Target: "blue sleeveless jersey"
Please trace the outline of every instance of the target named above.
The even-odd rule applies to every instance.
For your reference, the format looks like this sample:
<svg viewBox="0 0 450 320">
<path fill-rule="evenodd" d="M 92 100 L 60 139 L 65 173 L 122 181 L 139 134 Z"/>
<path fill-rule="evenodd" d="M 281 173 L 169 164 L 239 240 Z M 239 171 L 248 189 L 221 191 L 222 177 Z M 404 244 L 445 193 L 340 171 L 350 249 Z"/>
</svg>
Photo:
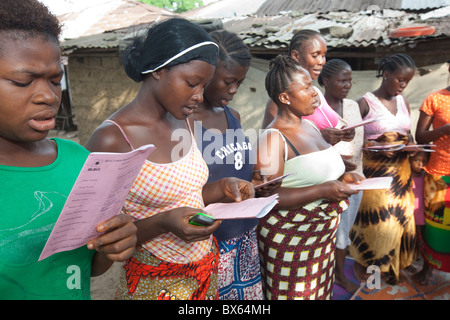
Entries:
<svg viewBox="0 0 450 320">
<path fill-rule="evenodd" d="M 228 128 L 224 134 L 214 129 L 208 130 L 202 127 L 200 122 L 195 122 L 195 131 L 197 145 L 202 152 L 203 157 L 208 166 L 209 172 L 209 177 L 208 182 L 212 182 L 225 177 L 236 177 L 247 181 L 251 181 L 254 164 L 256 160 L 255 151 L 243 131 L 240 122 L 230 111 L 228 107 L 224 105 L 224 109 L 228 123 Z M 214 234 L 218 241 L 223 241 L 240 236 L 245 232 L 252 228 L 258 223 L 258 219 L 237 219 L 229 220 L 225 219 Z"/>
</svg>

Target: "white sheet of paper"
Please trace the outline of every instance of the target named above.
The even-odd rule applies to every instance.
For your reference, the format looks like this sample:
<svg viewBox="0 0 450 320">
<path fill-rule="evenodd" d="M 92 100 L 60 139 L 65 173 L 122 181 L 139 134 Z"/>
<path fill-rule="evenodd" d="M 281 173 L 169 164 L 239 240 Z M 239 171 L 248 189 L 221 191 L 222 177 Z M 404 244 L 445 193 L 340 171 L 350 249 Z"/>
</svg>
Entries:
<svg viewBox="0 0 450 320">
<path fill-rule="evenodd" d="M 268 197 L 251 198 L 240 202 L 226 203 L 214 203 L 209 205 L 204 208 L 204 210 L 211 215 L 216 219 L 233 219 L 256 218 L 261 218 L 265 216 L 278 202 L 278 193 Z"/>
<path fill-rule="evenodd" d="M 393 145 L 379 145 L 371 146 L 363 148 L 362 149 L 376 152 L 385 151 L 395 151 L 402 150 L 405 146 L 405 144 L 395 144 Z"/>
<path fill-rule="evenodd" d="M 391 177 L 378 177 L 374 178 L 370 178 L 363 180 L 362 180 L 360 184 L 348 184 L 348 187 L 355 190 L 367 190 L 382 189 L 386 189 L 390 188 L 393 178 Z"/>
<path fill-rule="evenodd" d="M 368 120 L 363 120 L 362 122 L 355 124 L 347 126 L 344 127 L 339 130 L 346 130 L 354 128 L 377 121 L 380 121 L 377 119 L 366 119 Z"/>
<path fill-rule="evenodd" d="M 401 150 L 404 151 L 419 151 L 430 152 L 434 152 L 436 151 L 432 149 L 428 149 L 431 147 L 435 147 L 437 145 L 422 144 L 419 144 L 415 145 L 407 145 Z"/>
<path fill-rule="evenodd" d="M 283 175 L 268 181 L 255 186 L 254 187 L 255 190 L 259 189 L 265 186 L 283 179 L 293 174 L 294 173 L 289 173 L 284 175 Z"/>
<path fill-rule="evenodd" d="M 153 145 L 146 145 L 127 153 L 112 153 L 94 152 L 89 155 L 70 193 L 58 219 L 40 256 L 39 261 L 59 252 L 71 250 L 81 247 L 100 235 L 96 229 L 98 224 L 111 218 L 120 213 L 122 207 L 130 189 L 137 177 L 146 159 L 155 148 Z"/>
</svg>

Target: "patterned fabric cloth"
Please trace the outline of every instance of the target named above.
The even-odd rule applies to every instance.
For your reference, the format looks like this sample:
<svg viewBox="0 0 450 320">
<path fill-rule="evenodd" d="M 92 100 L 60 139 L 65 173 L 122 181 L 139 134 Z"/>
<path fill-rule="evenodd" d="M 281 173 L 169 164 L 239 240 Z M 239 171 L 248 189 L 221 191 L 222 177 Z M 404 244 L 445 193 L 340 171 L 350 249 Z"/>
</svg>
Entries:
<svg viewBox="0 0 450 320">
<path fill-rule="evenodd" d="M 450 253 L 450 176 L 440 176 L 427 174 L 426 172 L 424 182 L 425 185 L 424 192 L 425 220 L 426 224 L 424 232 L 424 238 L 430 247 L 436 251 L 446 253 Z"/>
<path fill-rule="evenodd" d="M 140 246 L 125 264 L 126 273 L 121 277 L 117 297 L 121 299 L 139 299 L 145 297 L 151 299 L 158 299 L 164 296 L 179 299 L 191 299 L 217 297 L 217 281 L 216 281 L 218 253 L 213 236 L 206 240 L 187 243 L 170 232 L 154 238 Z M 192 135 L 192 142 L 191 147 L 187 155 L 180 159 L 171 163 L 159 164 L 146 160 L 135 182 L 131 188 L 123 209 L 124 213 L 128 214 L 137 220 L 147 218 L 178 207 L 187 206 L 198 208 L 204 208 L 202 190 L 208 178 L 208 169 Z M 185 273 L 181 276 L 172 276 L 175 271 Z M 201 281 L 198 278 L 197 272 L 201 272 Z M 133 149 L 122 129 L 125 138 Z M 199 281 L 201 282 L 200 287 L 196 287 Z M 131 289 L 127 291 L 127 284 Z"/>
<path fill-rule="evenodd" d="M 393 158 L 386 157 L 376 152 L 365 151 L 363 159 L 364 173 L 367 178 L 392 176 L 393 180 L 390 189 L 370 190 L 365 190 L 355 222 L 350 233 L 351 245 L 348 251 L 360 265 L 367 267 L 371 265 L 379 265 L 381 272 L 390 272 L 390 279 L 394 282 L 399 278 L 400 270 L 411 265 L 414 258 L 416 238 L 414 215 L 414 195 L 412 189 L 413 184 L 407 152 L 397 152 Z M 407 137 L 391 131 L 379 137 L 377 141 L 383 140 L 389 144 L 407 143 Z"/>
<path fill-rule="evenodd" d="M 179 207 L 188 206 L 196 208 L 204 208 L 202 189 L 208 178 L 208 169 L 197 147 L 194 139 L 192 139 L 192 145 L 188 154 L 180 160 L 165 164 L 159 164 L 146 161 L 129 193 L 124 206 L 124 211 L 135 219 L 139 220 Z M 186 263 L 199 260 L 210 250 L 212 239 L 190 243 L 185 242 L 171 233 L 166 233 L 147 242 L 141 246 L 162 260 L 174 263 Z"/>
<path fill-rule="evenodd" d="M 185 264 L 179 264 L 162 261 L 144 249 L 138 248 L 134 256 L 126 261 L 120 275 L 120 280 L 118 289 L 116 293 L 116 299 L 122 300 L 126 299 L 141 300 L 218 300 L 217 280 L 218 262 L 219 256 L 216 242 L 214 241 L 210 252 L 205 255 L 201 260 Z"/>
<path fill-rule="evenodd" d="M 263 300 L 259 258 L 256 231 L 256 227 L 254 227 L 239 237 L 219 242 L 220 255 L 219 270 L 219 300 Z"/>
<path fill-rule="evenodd" d="M 331 295 L 334 281 L 334 265 L 336 232 L 339 222 L 339 216 L 348 206 L 348 200 L 336 204 L 323 199 L 319 199 L 294 210 L 273 210 L 260 220 L 257 229 L 264 292 L 267 299 L 273 300 L 290 299 L 331 299 Z M 340 154 L 332 147 L 322 150 L 301 155 L 292 147 L 297 156 L 288 159 L 288 140 L 278 129 L 267 129 L 281 135 L 285 143 L 284 150 L 284 173 L 296 173 L 284 179 L 281 186 L 285 188 L 298 188 L 311 186 L 338 179 L 346 170 Z M 309 124 L 317 129 L 313 123 L 304 119 L 305 125 Z"/>
<path fill-rule="evenodd" d="M 267 299 L 271 300 L 316 299 L 331 299 L 334 280 L 334 268 L 336 231 L 339 223 L 339 215 L 348 207 L 348 199 L 339 203 L 324 201 L 313 210 L 307 210 L 303 208 L 282 212 L 273 210 L 262 219 L 257 228 L 261 260 L 264 291 Z"/>
<path fill-rule="evenodd" d="M 446 124 L 450 123 L 450 91 L 443 89 L 436 92 L 429 94 L 422 104 L 419 110 L 424 112 L 428 115 L 433 117 L 432 125 L 434 130 L 435 130 Z M 437 146 L 433 148 L 436 152 L 431 153 L 429 161 L 425 169 L 428 173 L 436 175 L 450 175 L 450 135 L 444 135 L 432 143 Z"/>
<path fill-rule="evenodd" d="M 444 135 L 433 142 L 436 146 L 430 156 L 429 161 L 425 169 L 427 173 L 425 176 L 424 191 L 425 220 L 423 254 L 428 264 L 439 270 L 450 272 L 450 162 L 450 135 Z M 433 118 L 432 123 L 433 129 L 435 130 L 450 122 L 450 92 L 447 88 L 429 94 L 422 104 L 420 110 Z"/>
<path fill-rule="evenodd" d="M 414 195 L 412 189 L 413 184 L 408 156 L 407 152 L 396 152 L 391 159 L 377 152 L 363 151 L 363 167 L 366 178 L 391 176 L 393 180 L 390 189 L 372 190 L 365 190 L 355 222 L 350 233 L 351 245 L 348 249 L 350 253 L 360 265 L 367 267 L 371 265 L 376 265 L 380 267 L 381 272 L 389 272 L 392 284 L 399 279 L 400 269 L 410 266 L 413 261 L 415 250 L 416 237 L 414 217 Z M 376 122 L 365 125 L 365 135 L 367 139 L 386 144 L 408 144 L 407 133 L 411 126 L 411 121 L 403 98 L 400 94 L 396 97 L 397 105 L 397 114 L 392 114 L 375 95 L 369 92 L 363 95 L 369 106 L 369 111 L 364 120 L 376 118 L 381 120 Z"/>
</svg>

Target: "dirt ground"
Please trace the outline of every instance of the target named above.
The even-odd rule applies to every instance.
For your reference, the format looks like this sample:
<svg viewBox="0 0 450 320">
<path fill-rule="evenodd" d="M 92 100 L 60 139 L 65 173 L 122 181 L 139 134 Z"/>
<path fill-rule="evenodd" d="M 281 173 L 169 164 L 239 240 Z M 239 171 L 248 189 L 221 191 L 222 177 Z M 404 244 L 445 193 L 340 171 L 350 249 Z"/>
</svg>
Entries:
<svg viewBox="0 0 450 320">
<path fill-rule="evenodd" d="M 104 274 L 97 277 L 91 278 L 91 300 L 113 300 L 114 298 L 118 283 L 119 276 L 120 272 L 120 268 L 122 268 L 122 263 L 114 263 L 112 267 Z"/>
</svg>

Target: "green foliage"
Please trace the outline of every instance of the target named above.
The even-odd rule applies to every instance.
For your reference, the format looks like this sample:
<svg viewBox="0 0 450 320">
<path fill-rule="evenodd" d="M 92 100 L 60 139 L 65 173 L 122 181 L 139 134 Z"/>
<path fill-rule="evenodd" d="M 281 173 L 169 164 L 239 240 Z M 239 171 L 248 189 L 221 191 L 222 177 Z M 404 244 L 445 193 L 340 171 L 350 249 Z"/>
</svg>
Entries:
<svg viewBox="0 0 450 320">
<path fill-rule="evenodd" d="M 140 1 L 147 4 L 162 8 L 179 13 L 183 12 L 199 7 L 203 5 L 203 1 L 201 0 L 138 0 Z"/>
</svg>

